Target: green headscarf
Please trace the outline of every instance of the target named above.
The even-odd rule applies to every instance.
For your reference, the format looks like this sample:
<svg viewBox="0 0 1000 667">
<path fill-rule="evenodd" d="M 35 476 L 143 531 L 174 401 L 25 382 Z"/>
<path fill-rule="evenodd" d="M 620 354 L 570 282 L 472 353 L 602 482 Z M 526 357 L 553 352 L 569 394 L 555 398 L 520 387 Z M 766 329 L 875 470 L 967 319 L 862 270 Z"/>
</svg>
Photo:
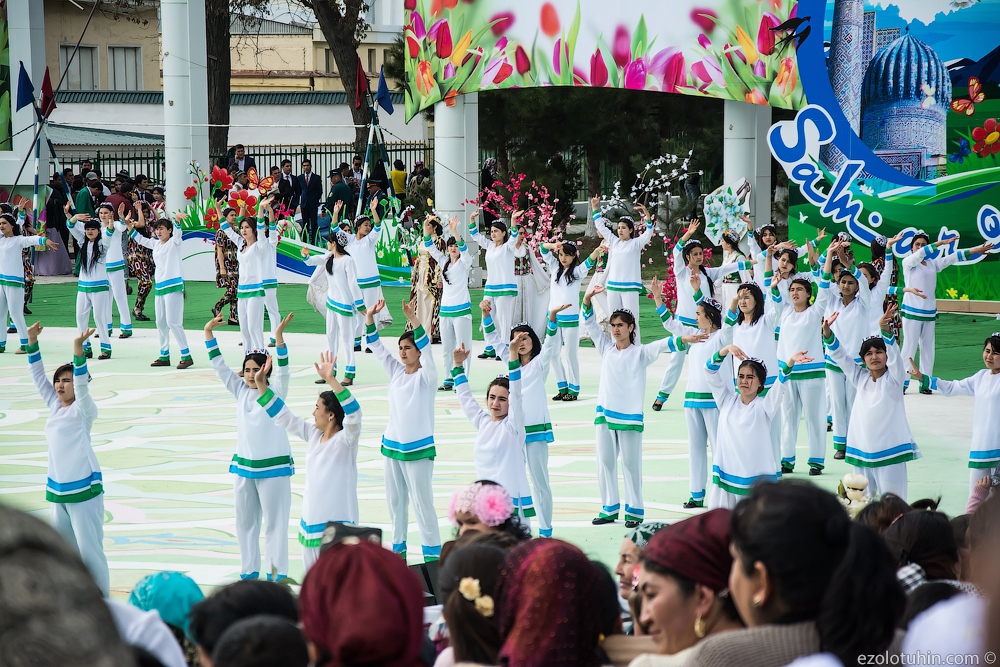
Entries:
<svg viewBox="0 0 1000 667">
<path fill-rule="evenodd" d="M 628 530 L 624 538 L 631 540 L 640 549 L 644 549 L 652 535 L 669 524 L 662 522 L 643 522 L 636 527 Z"/>
</svg>

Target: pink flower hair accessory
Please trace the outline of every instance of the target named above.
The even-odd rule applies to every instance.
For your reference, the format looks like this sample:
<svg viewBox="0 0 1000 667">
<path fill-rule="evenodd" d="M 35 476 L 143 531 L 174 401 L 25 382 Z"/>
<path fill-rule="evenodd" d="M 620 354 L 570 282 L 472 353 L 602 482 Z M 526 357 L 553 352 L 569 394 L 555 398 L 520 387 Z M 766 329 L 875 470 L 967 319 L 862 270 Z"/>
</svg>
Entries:
<svg viewBox="0 0 1000 667">
<path fill-rule="evenodd" d="M 460 512 L 474 515 L 485 525 L 492 527 L 500 526 L 512 516 L 514 511 L 513 502 L 508 492 L 500 485 L 477 482 L 467 487 L 457 490 L 453 493 L 449 508 L 449 519 L 457 526 L 456 514 Z"/>
</svg>

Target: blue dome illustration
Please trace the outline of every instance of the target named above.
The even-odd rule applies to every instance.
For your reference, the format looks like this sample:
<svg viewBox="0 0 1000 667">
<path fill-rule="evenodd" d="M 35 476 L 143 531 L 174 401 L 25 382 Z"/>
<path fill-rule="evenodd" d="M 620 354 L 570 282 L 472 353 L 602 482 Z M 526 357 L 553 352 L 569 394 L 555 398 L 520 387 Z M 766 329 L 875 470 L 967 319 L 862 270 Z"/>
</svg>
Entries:
<svg viewBox="0 0 1000 667">
<path fill-rule="evenodd" d="M 862 105 L 861 136 L 865 144 L 890 164 L 914 176 L 933 168 L 934 163 L 946 152 L 946 118 L 952 95 L 950 76 L 943 62 L 931 47 L 907 33 L 887 45 L 874 56 L 865 73 L 862 88 Z"/>
</svg>

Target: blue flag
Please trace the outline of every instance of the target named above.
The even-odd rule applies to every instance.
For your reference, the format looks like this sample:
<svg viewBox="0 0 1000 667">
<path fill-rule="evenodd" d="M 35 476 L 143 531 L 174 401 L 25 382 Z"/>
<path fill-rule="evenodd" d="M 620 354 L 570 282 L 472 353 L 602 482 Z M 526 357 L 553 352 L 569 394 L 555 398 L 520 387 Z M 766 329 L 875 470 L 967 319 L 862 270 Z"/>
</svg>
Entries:
<svg viewBox="0 0 1000 667">
<path fill-rule="evenodd" d="M 20 69 L 18 81 L 16 104 L 16 110 L 18 111 L 26 106 L 31 105 L 34 101 L 34 89 L 22 60 L 20 64 Z"/>
<path fill-rule="evenodd" d="M 384 73 L 384 65 L 380 72 L 379 80 L 375 99 L 379 106 L 383 108 L 390 116 L 394 110 Z"/>
</svg>

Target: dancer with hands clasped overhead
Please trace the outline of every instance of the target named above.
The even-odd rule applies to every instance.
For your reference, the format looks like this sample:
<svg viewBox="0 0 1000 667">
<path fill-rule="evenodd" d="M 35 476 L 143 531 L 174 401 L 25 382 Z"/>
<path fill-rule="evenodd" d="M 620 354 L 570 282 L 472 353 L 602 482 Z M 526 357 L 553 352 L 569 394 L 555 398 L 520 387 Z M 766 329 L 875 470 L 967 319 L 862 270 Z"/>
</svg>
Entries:
<svg viewBox="0 0 1000 667">
<path fill-rule="evenodd" d="M 382 298 L 381 281 L 376 254 L 376 247 L 381 235 L 381 220 L 378 213 L 379 206 L 373 206 L 371 210 L 372 218 L 362 214 L 354 220 L 355 233 L 349 235 L 347 248 L 355 264 L 357 280 L 364 304 L 369 309 Z M 362 346 L 364 323 L 364 314 L 355 317 L 354 346 L 356 350 Z M 334 205 L 333 219 L 335 224 L 339 219 L 344 202 L 339 199 Z"/>
<path fill-rule="evenodd" d="M 708 507 L 732 509 L 749 492 L 752 485 L 759 481 L 776 481 L 776 475 L 770 439 L 772 420 L 778 415 L 782 389 L 795 365 L 812 363 L 813 359 L 804 351 L 797 352 L 778 368 L 776 380 L 768 392 L 764 390 L 769 371 L 760 359 L 752 358 L 736 345 L 726 345 L 706 363 L 708 382 L 719 410 L 718 442 L 713 451 L 712 486 L 708 494 Z M 733 357 L 736 374 L 737 393 L 732 391 L 732 384 L 718 372 L 728 355 Z"/>
<path fill-rule="evenodd" d="M 3 212 L 0 216 L 0 326 L 0 353 L 4 352 L 7 338 L 6 322 L 8 313 L 18 333 L 19 347 L 15 354 L 25 354 L 28 343 L 27 328 L 24 318 L 25 273 L 22 258 L 22 251 L 27 248 L 56 250 L 59 246 L 44 236 L 23 236 L 15 215 Z"/>
<path fill-rule="evenodd" d="M 271 369 L 271 357 L 256 373 L 254 378 L 259 396 L 256 401 L 276 425 L 306 442 L 308 471 L 303 498 L 302 515 L 299 526 L 299 541 L 302 546 L 306 573 L 319 557 L 322 537 L 326 524 L 331 521 L 357 524 L 359 520 L 357 485 L 357 457 L 361 428 L 362 412 L 357 400 L 336 378 L 334 372 L 336 360 L 330 352 L 322 352 L 319 363 L 314 364 L 317 373 L 329 386 L 330 390 L 322 392 L 317 399 L 311 424 L 294 414 L 284 402 L 267 384 L 267 376 Z"/>
<path fill-rule="evenodd" d="M 425 561 L 436 561 L 440 556 L 441 540 L 433 498 L 432 479 L 436 452 L 434 444 L 434 403 L 438 380 L 429 339 L 416 315 L 416 302 L 402 302 L 402 309 L 413 330 L 403 333 L 398 340 L 398 359 L 392 357 L 381 341 L 375 325 L 375 315 L 385 307 L 385 300 L 379 300 L 374 307 L 366 311 L 366 343 L 379 360 L 389 378 L 388 395 L 389 410 L 388 423 L 382 438 L 386 495 L 392 528 L 392 549 L 405 558 L 407 550 L 408 506 L 412 499 L 421 538 L 422 554 Z"/>
<path fill-rule="evenodd" d="M 108 251 L 102 236 L 100 221 L 89 217 L 85 214 L 76 214 L 69 220 L 70 231 L 77 245 L 80 261 L 80 272 L 78 283 L 76 306 L 76 317 L 78 332 L 88 328 L 91 314 L 100 340 L 101 353 L 99 359 L 110 359 L 112 352 L 110 340 L 111 300 L 110 284 L 106 264 Z M 89 340 L 84 342 L 85 357 L 90 359 L 93 355 Z"/>
<path fill-rule="evenodd" d="M 448 257 L 441 253 L 432 240 L 431 230 L 425 222 L 424 246 L 427 252 L 440 266 L 443 289 L 439 311 L 442 349 L 446 368 L 451 362 L 453 353 L 460 345 L 471 350 L 472 340 L 472 308 L 468 285 L 468 277 L 473 263 L 469 250 L 458 231 L 459 219 L 455 216 L 448 222 L 452 235 L 447 242 Z M 452 377 L 447 375 L 439 389 L 443 391 L 451 390 L 454 385 Z M 465 374 L 469 373 L 470 364 L 468 358 L 464 363 Z"/>
<path fill-rule="evenodd" d="M 823 323 L 824 342 L 827 352 L 844 372 L 846 379 L 856 388 L 847 438 L 846 462 L 854 467 L 854 472 L 869 478 L 869 494 L 876 498 L 891 492 L 905 500 L 907 496 L 907 462 L 922 457 L 908 425 L 903 397 L 903 389 L 906 372 L 894 338 L 888 331 L 896 310 L 895 306 L 888 308 L 881 320 L 882 335 L 863 338 L 858 352 L 846 349 L 832 325 L 840 318 L 837 312 L 832 313 Z M 855 353 L 862 363 L 855 362 Z"/>
<path fill-rule="evenodd" d="M 107 258 L 106 263 L 112 300 L 109 304 L 109 317 L 111 313 L 110 306 L 115 305 L 119 311 L 120 333 L 119 338 L 124 339 L 132 336 L 131 320 L 126 288 L 125 271 L 126 266 L 124 254 L 123 235 L 127 229 L 124 221 L 131 218 L 131 212 L 126 213 L 126 206 L 123 201 L 118 208 L 116 217 L 114 208 L 110 203 L 104 202 L 98 206 L 97 212 L 101 222 L 104 240 L 107 248 Z M 107 323 L 110 329 L 112 322 L 110 316 Z"/>
<path fill-rule="evenodd" d="M 473 396 L 464 372 L 464 364 L 471 352 L 463 346 L 453 352 L 453 368 L 451 372 L 463 412 L 477 431 L 473 452 L 476 478 L 495 481 L 505 488 L 514 502 L 514 512 L 526 526 L 530 527 L 529 517 L 534 515 L 525 467 L 525 425 L 524 402 L 521 390 L 521 364 L 517 356 L 508 362 L 509 375 L 496 377 L 487 388 L 487 410 L 483 410 Z M 528 340 L 527 332 L 519 331 L 515 334 L 510 346 L 517 349 Z"/>
<path fill-rule="evenodd" d="M 514 211 L 511 217 L 511 227 L 509 231 L 503 221 L 497 219 L 490 221 L 489 238 L 485 238 L 478 230 L 477 221 L 479 210 L 472 212 L 469 227 L 470 237 L 482 248 L 486 251 L 486 282 L 484 286 L 484 297 L 490 301 L 494 319 L 501 332 L 509 331 L 513 324 L 514 301 L 518 293 L 515 271 L 515 251 L 523 245 L 524 237 L 518 228 L 518 223 L 524 212 Z M 488 347 L 479 358 L 494 358 L 500 353 Z"/>
<path fill-rule="evenodd" d="M 238 248 L 239 278 L 237 297 L 239 301 L 239 314 L 240 329 L 244 350 L 264 348 L 263 321 L 265 307 L 263 282 L 265 261 L 270 257 L 266 241 L 261 242 L 260 236 L 264 234 L 265 224 L 263 216 L 256 219 L 246 217 L 246 204 L 244 200 L 240 205 L 239 214 L 237 218 L 238 232 L 232 229 L 227 221 L 222 222 L 221 229 Z"/>
</svg>

